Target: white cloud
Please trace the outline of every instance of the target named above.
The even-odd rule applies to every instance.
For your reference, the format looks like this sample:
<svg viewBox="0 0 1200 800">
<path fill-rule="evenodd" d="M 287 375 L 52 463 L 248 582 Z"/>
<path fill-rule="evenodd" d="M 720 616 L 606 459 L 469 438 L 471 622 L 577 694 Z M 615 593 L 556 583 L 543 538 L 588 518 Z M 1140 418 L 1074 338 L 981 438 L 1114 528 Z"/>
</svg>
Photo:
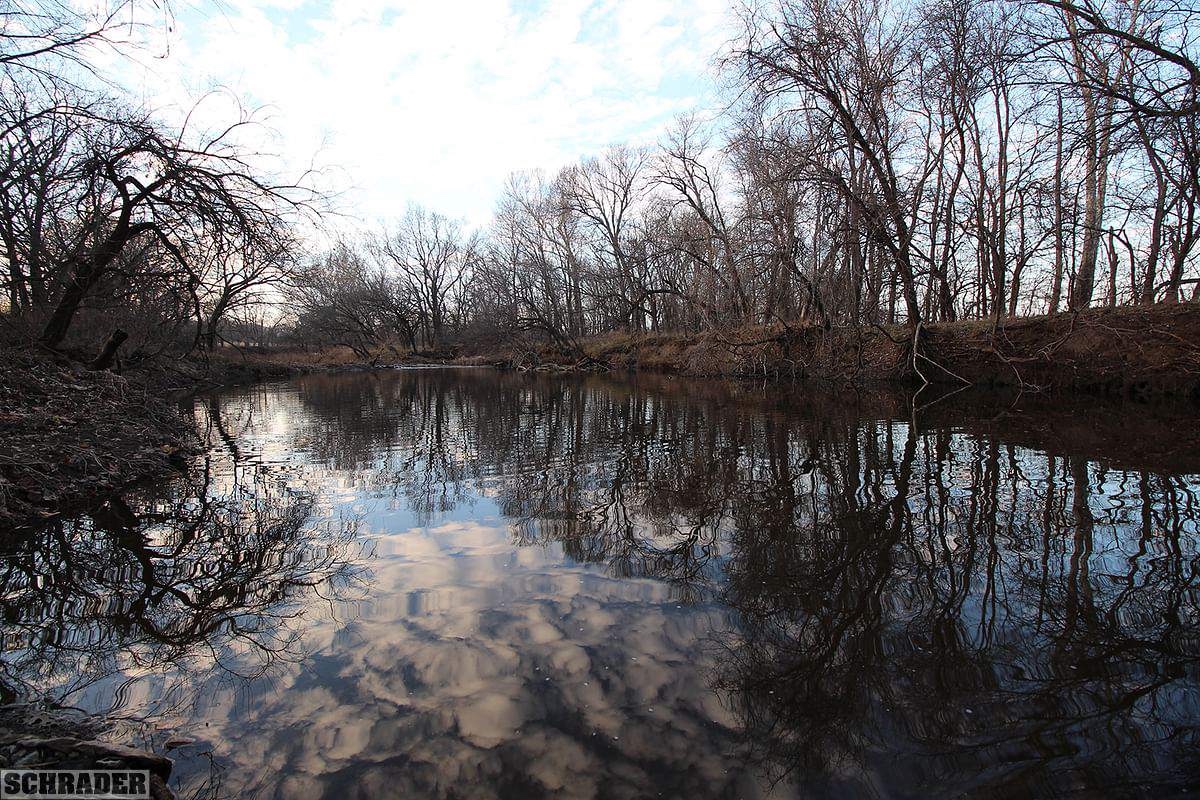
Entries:
<svg viewBox="0 0 1200 800">
<path fill-rule="evenodd" d="M 343 204 L 366 222 L 399 213 L 412 200 L 478 224 L 487 218 L 506 175 L 513 170 L 557 167 L 615 142 L 651 142 L 676 114 L 714 105 L 709 60 L 728 34 L 726 0 L 558 0 L 536 4 L 395 2 L 379 0 L 314 4 L 303 0 L 228 0 L 217 10 L 181 8 L 167 59 L 145 59 L 145 68 L 127 71 L 125 79 L 155 104 L 181 110 L 211 85 L 228 87 L 252 105 L 266 106 L 282 152 L 295 169 L 304 168 L 319 149 L 321 161 L 343 169 L 342 183 L 354 186 Z"/>
</svg>

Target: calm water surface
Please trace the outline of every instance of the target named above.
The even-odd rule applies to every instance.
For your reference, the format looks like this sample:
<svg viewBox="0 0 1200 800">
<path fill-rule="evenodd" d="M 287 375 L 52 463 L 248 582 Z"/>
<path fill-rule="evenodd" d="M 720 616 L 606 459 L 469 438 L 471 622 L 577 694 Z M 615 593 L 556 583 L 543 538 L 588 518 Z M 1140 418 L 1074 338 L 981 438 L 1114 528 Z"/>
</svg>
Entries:
<svg viewBox="0 0 1200 800">
<path fill-rule="evenodd" d="M 475 370 L 416 370 L 317 376 L 203 397 L 194 410 L 208 447 L 186 475 L 8 544 L 3 565 L 3 683 L 119 715 L 128 740 L 171 747 L 182 796 L 478 798 L 1181 796 L 1200 787 L 1200 458 L 1193 419 L 1159 420 L 1149 410 L 1022 409 L 1007 399 L 844 397 L 663 379 L 556 378 Z"/>
</svg>

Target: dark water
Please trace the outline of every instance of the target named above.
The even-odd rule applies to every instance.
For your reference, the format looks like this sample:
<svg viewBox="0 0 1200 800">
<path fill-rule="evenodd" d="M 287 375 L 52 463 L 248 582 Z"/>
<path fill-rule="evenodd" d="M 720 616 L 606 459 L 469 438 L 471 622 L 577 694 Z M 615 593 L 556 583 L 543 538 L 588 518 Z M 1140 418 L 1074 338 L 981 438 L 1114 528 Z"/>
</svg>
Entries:
<svg viewBox="0 0 1200 800">
<path fill-rule="evenodd" d="M 43 691 L 87 709 L 115 711 L 130 742 L 175 743 L 176 786 L 184 796 L 479 798 L 1180 796 L 1200 786 L 1200 453 L 1194 420 L 1145 409 L 1072 408 L 1011 398 L 817 395 L 686 381 L 556 378 L 466 370 L 426 370 L 312 377 L 205 397 L 194 410 L 210 446 L 189 475 L 8 543 L 3 566 L 3 679 L 8 686 Z"/>
</svg>

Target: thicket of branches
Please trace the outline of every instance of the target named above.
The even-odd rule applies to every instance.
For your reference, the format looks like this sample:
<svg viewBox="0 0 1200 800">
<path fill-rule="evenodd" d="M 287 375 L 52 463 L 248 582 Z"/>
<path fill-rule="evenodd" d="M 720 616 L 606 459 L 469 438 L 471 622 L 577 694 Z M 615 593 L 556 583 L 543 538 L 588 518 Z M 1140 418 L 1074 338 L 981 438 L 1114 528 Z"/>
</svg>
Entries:
<svg viewBox="0 0 1200 800">
<path fill-rule="evenodd" d="M 254 144 L 259 133 L 251 115 L 240 110 L 214 130 L 195 121 L 196 109 L 183 123 L 169 124 L 154 111 L 130 103 L 112 81 L 92 68 L 99 50 L 137 48 L 147 32 L 160 31 L 170 9 L 152 0 L 114 0 L 97 11 L 81 12 L 72 4 L 47 0 L 37 3 L 7 3 L 0 7 L 0 253 L 4 260 L 0 322 L 7 338 L 35 342 L 52 351 L 92 353 L 105 338 L 109 343 L 95 365 L 106 366 L 127 337 L 136 356 L 214 346 L 231 320 L 251 318 L 256 307 L 276 299 L 274 288 L 289 276 L 298 259 L 293 221 L 312 209 L 313 194 L 293 182 L 280 182 L 263 173 Z"/>
<path fill-rule="evenodd" d="M 736 102 L 717 120 L 681 119 L 655 148 L 614 147 L 551 175 L 513 175 L 489 227 L 474 239 L 405 226 L 396 235 L 341 245 L 314 268 L 300 308 L 314 328 L 353 330 L 358 341 L 401 335 L 410 344 L 443 342 L 450 332 L 472 334 L 537 330 L 566 347 L 582 336 L 615 329 L 696 331 L 737 324 L 876 324 L 1028 315 L 1106 305 L 1191 301 L 1198 299 L 1197 240 L 1200 235 L 1200 69 L 1197 65 L 1200 8 L 1173 0 L 781 0 L 741 15 L 742 30 L 721 61 Z"/>
<path fill-rule="evenodd" d="M 267 338 L 283 319 L 293 341 L 345 345 L 365 356 L 382 348 L 439 348 L 459 340 L 535 331 L 568 350 L 584 336 L 612 330 L 702 330 L 749 324 L 866 325 L 1016 316 L 1124 304 L 1174 303 L 1200 300 L 1197 242 L 1200 237 L 1200 10 L 1184 0 L 779 0 L 741 13 L 741 29 L 720 60 L 733 102 L 717 119 L 681 118 L 654 148 L 615 146 L 552 174 L 514 173 L 501 195 L 492 221 L 479 232 L 419 206 L 372 234 L 349 236 L 315 256 L 303 254 L 293 222 L 311 197 L 260 174 L 242 135 L 249 119 L 206 135 L 193 123 L 173 127 L 121 100 L 87 69 L 93 48 L 127 46 L 135 23 L 170 12 L 138 0 L 114 0 L 102 16 L 81 16 L 66 4 L 8 5 L 0 16 L 0 231 L 4 325 L 55 350 L 88 349 L 117 329 L 135 338 L 134 352 L 215 346 L 225 339 Z"/>
</svg>

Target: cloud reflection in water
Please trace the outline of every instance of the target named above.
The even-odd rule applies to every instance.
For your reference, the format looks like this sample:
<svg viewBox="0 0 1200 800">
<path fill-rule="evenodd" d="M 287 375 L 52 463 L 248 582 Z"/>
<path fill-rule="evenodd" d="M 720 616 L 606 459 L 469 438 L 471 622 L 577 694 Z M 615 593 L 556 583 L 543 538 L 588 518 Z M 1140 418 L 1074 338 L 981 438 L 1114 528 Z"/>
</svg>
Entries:
<svg viewBox="0 0 1200 800">
<path fill-rule="evenodd" d="M 225 791 L 271 797 L 702 797 L 1064 795 L 1113 787 L 1170 793 L 1196 773 L 1200 646 L 1197 548 L 1200 487 L 1184 433 L 1174 452 L 1144 413 L 1105 440 L 1087 439 L 1069 408 L 1018 414 L 984 397 L 915 416 L 905 397 L 860 405 L 839 397 L 773 395 L 687 382 L 625 382 L 424 370 L 325 376 L 231 392 L 198 403 L 219 463 L 208 493 L 308 498 L 314 523 L 353 533 L 370 557 L 355 560 L 361 591 L 277 595 L 300 613 L 302 653 L 237 686 L 225 671 L 162 662 L 122 698 L 132 711 L 176 680 L 195 701 L 170 719 L 213 749 Z M 184 752 L 179 771 L 186 788 L 210 780 L 205 762 Z M 89 695 L 99 705 L 107 682 Z"/>
</svg>

